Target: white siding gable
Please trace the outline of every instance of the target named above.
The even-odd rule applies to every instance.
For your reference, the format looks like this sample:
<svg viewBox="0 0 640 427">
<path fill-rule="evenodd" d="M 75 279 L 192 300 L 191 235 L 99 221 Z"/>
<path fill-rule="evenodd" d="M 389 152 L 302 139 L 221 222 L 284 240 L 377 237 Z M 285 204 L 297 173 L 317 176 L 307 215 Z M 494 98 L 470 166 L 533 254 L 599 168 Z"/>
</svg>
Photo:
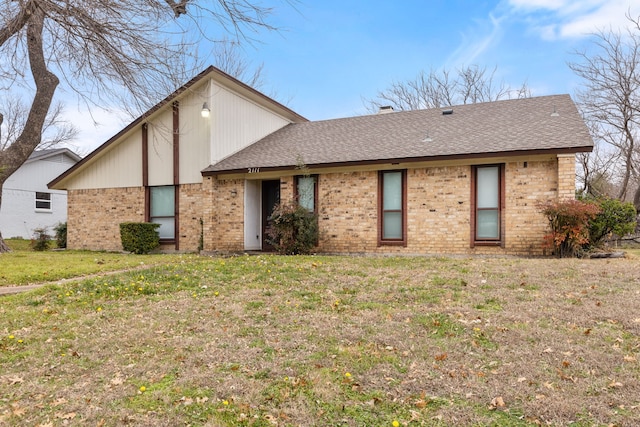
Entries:
<svg viewBox="0 0 640 427">
<path fill-rule="evenodd" d="M 253 143 L 290 123 L 288 120 L 245 98 L 213 82 L 211 86 L 211 101 L 209 105 L 211 109 L 211 153 L 210 164 L 213 164 Z"/>
</svg>

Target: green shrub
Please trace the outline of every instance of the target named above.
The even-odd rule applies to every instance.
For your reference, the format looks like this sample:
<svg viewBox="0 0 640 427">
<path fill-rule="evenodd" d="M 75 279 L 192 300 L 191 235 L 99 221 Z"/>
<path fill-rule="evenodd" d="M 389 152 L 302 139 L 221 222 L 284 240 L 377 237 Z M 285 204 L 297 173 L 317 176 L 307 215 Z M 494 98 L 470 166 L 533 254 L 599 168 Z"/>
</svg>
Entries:
<svg viewBox="0 0 640 427">
<path fill-rule="evenodd" d="M 600 207 L 600 211 L 595 217 L 589 221 L 589 248 L 597 247 L 601 245 L 608 236 L 621 237 L 634 231 L 637 224 L 636 217 L 637 213 L 633 204 L 629 202 L 621 202 L 620 200 L 608 198 L 595 199 L 595 202 Z"/>
<path fill-rule="evenodd" d="M 33 250 L 38 251 L 45 251 L 49 249 L 51 237 L 48 233 L 47 228 L 43 227 L 44 228 L 38 228 L 34 229 L 34 233 L 30 245 Z"/>
<path fill-rule="evenodd" d="M 267 242 L 271 244 L 281 254 L 308 254 L 317 245 L 318 239 L 318 230 L 317 215 L 300 206 L 296 202 L 278 204 L 270 217 L 271 223 L 267 230 Z"/>
<path fill-rule="evenodd" d="M 131 252 L 138 254 L 144 254 L 148 253 L 159 246 L 159 236 L 157 230 L 157 228 L 161 225 L 153 223 L 137 223 L 129 222 L 120 224 L 120 233 L 122 246 L 124 251 Z"/>
<path fill-rule="evenodd" d="M 57 248 L 66 248 L 67 246 L 67 223 L 65 222 L 63 223 L 58 223 L 54 228 L 55 235 Z"/>
<path fill-rule="evenodd" d="M 554 254 L 561 257 L 576 256 L 582 255 L 585 246 L 589 245 L 589 222 L 595 218 L 600 211 L 600 207 L 592 202 L 586 202 L 578 200 L 562 200 L 560 201 L 550 201 L 545 203 L 540 206 L 540 210 L 548 218 L 551 228 L 551 233 L 545 236 L 545 241 L 546 245 L 552 248 Z"/>
</svg>

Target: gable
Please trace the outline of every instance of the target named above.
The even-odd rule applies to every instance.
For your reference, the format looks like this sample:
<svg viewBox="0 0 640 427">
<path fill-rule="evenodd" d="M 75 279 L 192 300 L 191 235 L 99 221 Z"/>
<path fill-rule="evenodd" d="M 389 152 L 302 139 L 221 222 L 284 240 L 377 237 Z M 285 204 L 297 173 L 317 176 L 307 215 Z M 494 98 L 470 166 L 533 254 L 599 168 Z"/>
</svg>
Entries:
<svg viewBox="0 0 640 427">
<path fill-rule="evenodd" d="M 148 125 L 148 169 L 149 185 L 166 185 L 174 182 L 174 166 L 178 167 L 180 184 L 202 182 L 201 170 L 213 162 L 241 149 L 293 121 L 307 121 L 303 117 L 214 67 L 209 67 L 204 71 L 130 124 L 72 168 L 49 183 L 50 188 L 68 189 L 126 187 L 142 185 L 142 126 Z M 206 121 L 200 114 L 204 101 L 211 107 L 211 116 Z M 174 132 L 179 136 L 178 154 L 174 160 Z M 178 120 L 174 116 L 174 107 L 178 112 Z"/>
</svg>

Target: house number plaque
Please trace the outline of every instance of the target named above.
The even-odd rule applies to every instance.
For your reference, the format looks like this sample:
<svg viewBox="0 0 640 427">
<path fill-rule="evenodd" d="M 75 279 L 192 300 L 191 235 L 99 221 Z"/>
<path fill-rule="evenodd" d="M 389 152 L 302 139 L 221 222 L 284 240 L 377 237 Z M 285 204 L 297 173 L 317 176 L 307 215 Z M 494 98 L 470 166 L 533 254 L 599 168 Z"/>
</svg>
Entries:
<svg viewBox="0 0 640 427">
<path fill-rule="evenodd" d="M 260 172 L 260 168 L 259 167 L 255 167 L 253 168 L 248 168 L 248 173 L 258 173 Z"/>
</svg>

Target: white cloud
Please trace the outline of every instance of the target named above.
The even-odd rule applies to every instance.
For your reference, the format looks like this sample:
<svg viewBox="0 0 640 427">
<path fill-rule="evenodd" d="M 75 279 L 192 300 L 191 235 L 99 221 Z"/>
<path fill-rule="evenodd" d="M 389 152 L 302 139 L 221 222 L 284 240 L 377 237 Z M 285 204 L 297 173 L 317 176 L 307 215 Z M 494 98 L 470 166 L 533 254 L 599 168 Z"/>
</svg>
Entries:
<svg viewBox="0 0 640 427">
<path fill-rule="evenodd" d="M 464 34 L 462 43 L 459 46 L 449 57 L 446 62 L 445 67 L 449 68 L 463 66 L 467 66 L 474 63 L 476 59 L 498 42 L 502 35 L 502 29 L 501 25 L 503 18 L 497 18 L 493 15 L 489 15 L 490 28 L 488 32 L 484 29 L 485 34 L 480 34 L 483 30 L 477 30 L 472 33 Z"/>
<path fill-rule="evenodd" d="M 523 16 L 525 20 L 533 31 L 537 32 L 542 39 L 551 40 L 561 38 L 581 38 L 600 30 L 606 30 L 610 28 L 616 31 L 631 26 L 630 22 L 626 17 L 627 13 L 637 18 L 640 14 L 640 1 L 636 0 L 506 0 L 513 14 Z"/>
</svg>

